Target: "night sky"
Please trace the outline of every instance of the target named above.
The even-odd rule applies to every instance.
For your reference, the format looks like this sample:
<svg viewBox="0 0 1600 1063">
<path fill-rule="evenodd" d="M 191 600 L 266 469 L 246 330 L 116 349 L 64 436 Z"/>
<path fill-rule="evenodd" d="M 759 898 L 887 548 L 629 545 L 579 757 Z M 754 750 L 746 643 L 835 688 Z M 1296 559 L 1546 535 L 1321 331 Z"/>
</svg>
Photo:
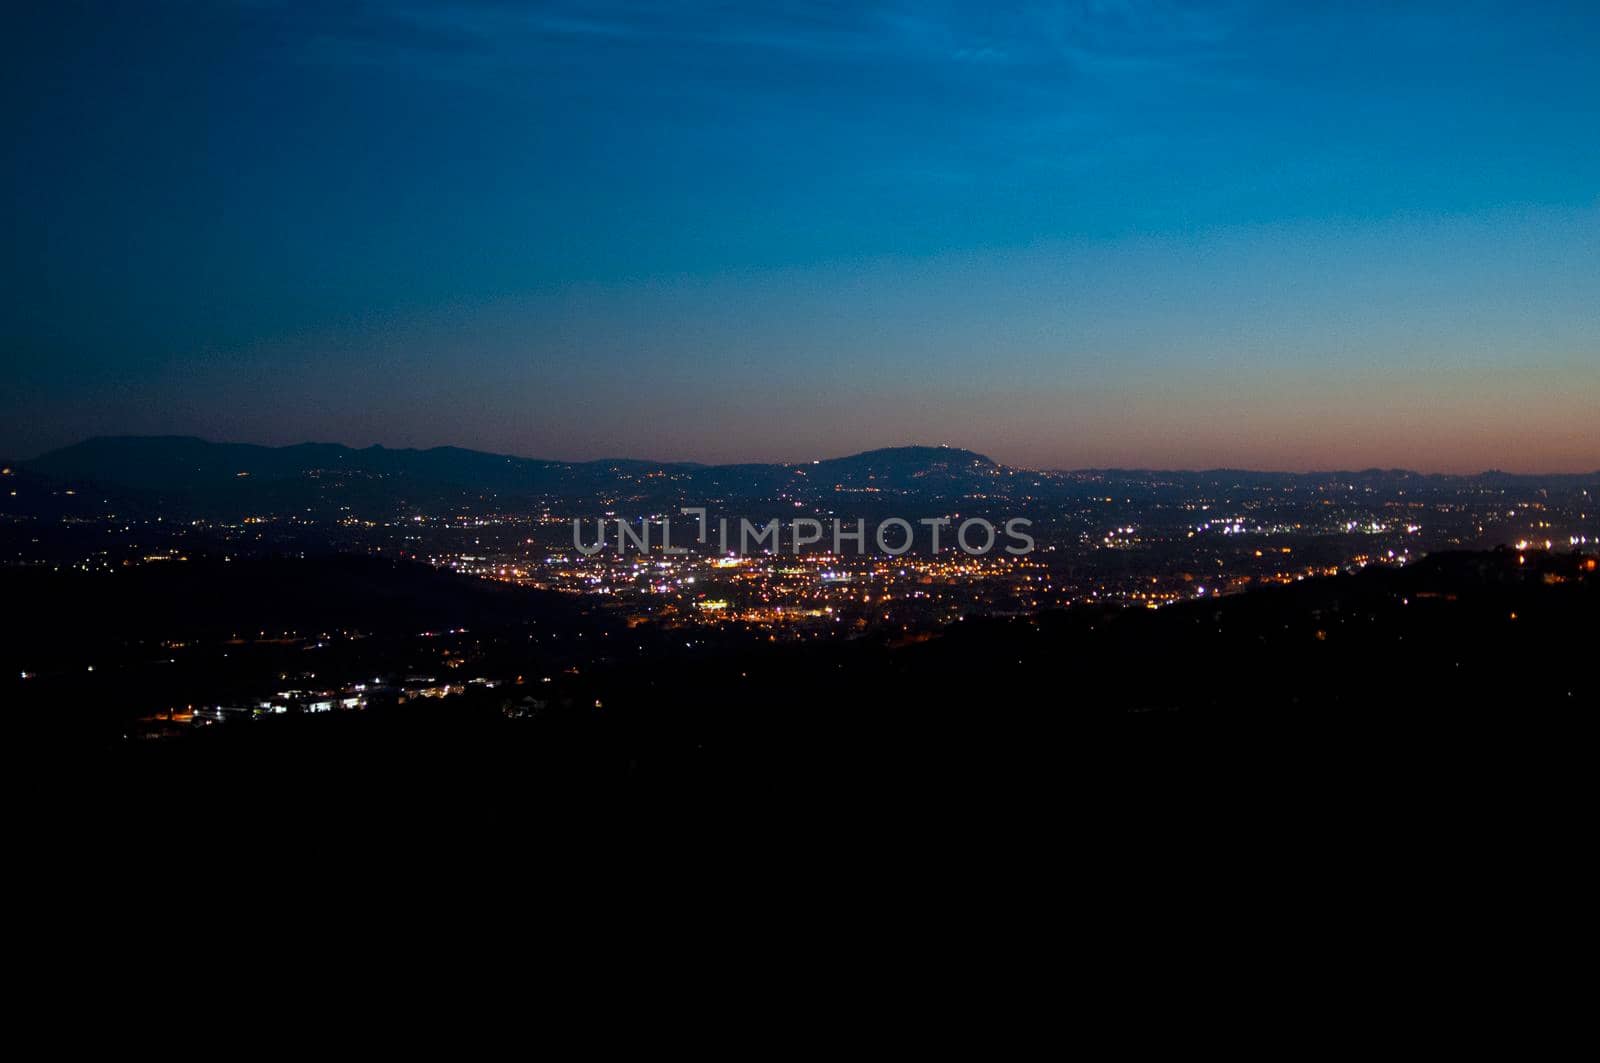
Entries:
<svg viewBox="0 0 1600 1063">
<path fill-rule="evenodd" d="M 4 239 L 0 243 L 0 456 L 22 458 L 99 433 L 177 433 L 261 443 L 454 444 L 540 457 L 796 461 L 903 443 L 951 443 L 1022 465 L 1572 471 L 1600 468 L 1600 4 L 902 3 L 255 3 L 13 4 L 3 17 Z"/>
</svg>

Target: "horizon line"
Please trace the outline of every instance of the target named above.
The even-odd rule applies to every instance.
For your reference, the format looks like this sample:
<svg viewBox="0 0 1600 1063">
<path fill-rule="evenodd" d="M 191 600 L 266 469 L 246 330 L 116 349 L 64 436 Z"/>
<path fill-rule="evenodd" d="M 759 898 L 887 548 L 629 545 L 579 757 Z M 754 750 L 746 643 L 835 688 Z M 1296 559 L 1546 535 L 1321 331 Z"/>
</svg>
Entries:
<svg viewBox="0 0 1600 1063">
<path fill-rule="evenodd" d="M 298 443 L 274 444 L 232 440 L 215 440 L 192 434 L 170 433 L 153 434 L 111 433 L 90 436 L 14 463 L 23 468 L 56 452 L 102 440 L 179 440 L 199 442 L 211 446 L 247 446 L 270 450 L 283 450 L 306 446 L 330 446 L 358 452 L 371 449 L 418 453 L 442 450 L 457 450 L 490 456 L 560 465 L 587 465 L 626 461 L 661 466 L 689 466 L 703 468 L 722 468 L 740 465 L 801 466 L 846 459 L 887 451 L 914 449 L 959 451 L 977 456 L 998 467 L 1033 473 L 1171 473 L 1194 474 L 1227 472 L 1289 476 L 1328 476 L 1357 473 L 1404 473 L 1409 475 L 1466 479 L 1494 475 L 1525 478 L 1600 476 L 1600 466 L 1572 471 L 1521 472 L 1494 467 L 1466 473 L 1421 470 L 1403 466 L 1366 465 L 1361 467 L 1293 469 L 1223 465 L 1196 467 L 1141 465 L 1051 466 L 1022 465 L 1000 461 L 971 448 L 946 444 L 909 443 L 875 447 L 830 457 L 782 460 L 749 460 L 710 462 L 685 459 L 670 460 L 616 455 L 582 459 L 556 459 L 449 444 L 397 447 L 375 442 L 364 447 L 336 441 L 304 440 Z"/>
</svg>

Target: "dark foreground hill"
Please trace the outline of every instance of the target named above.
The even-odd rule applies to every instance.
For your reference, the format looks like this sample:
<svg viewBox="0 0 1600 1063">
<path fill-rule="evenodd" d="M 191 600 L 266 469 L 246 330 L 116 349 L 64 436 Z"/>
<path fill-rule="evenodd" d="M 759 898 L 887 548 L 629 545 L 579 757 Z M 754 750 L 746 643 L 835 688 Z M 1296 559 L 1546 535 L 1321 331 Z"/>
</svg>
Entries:
<svg viewBox="0 0 1600 1063">
<path fill-rule="evenodd" d="M 41 566 L 0 568 L 0 595 L 9 607 L 0 612 L 0 691 L 12 730 L 38 746 L 85 749 L 117 744 L 141 716 L 195 704 L 250 704 L 269 692 L 291 688 L 325 689 L 375 675 L 447 670 L 475 646 L 478 629 L 494 632 L 495 645 L 516 646 L 520 661 L 545 663 L 545 645 L 607 631 L 607 624 L 576 598 L 440 572 L 424 565 L 362 556 L 332 555 L 229 560 L 216 556 L 148 563 L 103 573 Z"/>
<path fill-rule="evenodd" d="M 641 655 L 598 662 L 535 701 L 503 689 L 352 713 L 272 719 L 206 729 L 172 741 L 115 744 L 83 755 L 123 777 L 172 779 L 195 772 L 226 783 L 289 771 L 297 778 L 367 779 L 396 793 L 518 792 L 555 784 L 583 789 L 773 787 L 820 794 L 859 787 L 910 795 L 1006 788 L 1068 788 L 1084 799 L 1117 802 L 1141 787 L 1227 786 L 1245 777 L 1339 776 L 1335 786 L 1359 787 L 1364 773 L 1411 764 L 1421 773 L 1443 763 L 1524 774 L 1568 745 L 1560 738 L 1600 702 L 1592 642 L 1600 621 L 1600 580 L 1589 557 L 1504 552 L 1438 555 L 1403 569 L 1379 569 L 1158 610 L 1082 610 L 1018 619 L 961 622 L 940 637 L 907 646 L 869 640 L 796 646 L 732 644 L 711 652 L 643 648 Z"/>
<path fill-rule="evenodd" d="M 87 573 L 68 568 L 14 567 L 0 570 L 0 588 L 15 607 L 0 614 L 0 634 L 7 660 L 32 660 L 32 654 L 52 646 L 107 646 L 131 640 L 210 640 L 324 633 L 349 629 L 382 636 L 472 626 L 498 627 L 537 618 L 556 624 L 574 623 L 582 611 L 571 598 L 438 571 L 422 564 L 351 555 L 330 555 L 322 557 L 230 560 L 214 556 L 139 565 L 109 573 Z"/>
</svg>

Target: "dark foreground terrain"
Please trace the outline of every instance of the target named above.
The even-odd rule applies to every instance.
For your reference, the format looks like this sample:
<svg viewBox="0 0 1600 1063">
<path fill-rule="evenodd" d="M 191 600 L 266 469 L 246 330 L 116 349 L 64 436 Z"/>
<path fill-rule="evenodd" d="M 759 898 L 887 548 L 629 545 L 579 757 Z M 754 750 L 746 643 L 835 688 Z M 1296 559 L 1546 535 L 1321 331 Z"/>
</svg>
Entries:
<svg viewBox="0 0 1600 1063">
<path fill-rule="evenodd" d="M 1159 792 L 1318 778 L 1359 795 L 1369 778 L 1400 771 L 1424 781 L 1436 767 L 1480 778 L 1533 777 L 1571 751 L 1561 737 L 1599 704 L 1594 656 L 1600 596 L 1593 560 L 1578 554 L 1439 554 L 1401 569 L 1378 569 L 1159 610 L 1073 610 L 1021 619 L 961 621 L 940 636 L 906 644 L 871 638 L 799 645 L 770 644 L 758 632 L 630 629 L 550 595 L 529 594 L 405 565 L 349 558 L 155 567 L 128 581 L 9 570 L 8 709 L 29 753 L 61 760 L 75 787 L 162 788 L 171 801 L 277 802 L 323 786 L 354 787 L 372 801 L 491 794 L 511 801 L 556 789 L 572 797 L 701 789 L 747 792 L 767 788 L 824 799 L 865 790 L 912 800 L 919 794 L 1068 793 L 1109 808 Z M 256 673 L 322 660 L 323 675 L 416 669 L 419 652 L 459 661 L 459 675 L 493 679 L 444 698 L 373 697 L 362 711 L 275 715 L 200 726 L 151 719 L 152 706 L 261 678 Z M 270 637 L 277 628 L 362 630 L 359 638 Z M 472 628 L 440 652 L 426 626 Z M 18 680 L 22 656 L 55 669 Z M 93 674 L 78 667 L 85 655 L 103 662 Z"/>
</svg>

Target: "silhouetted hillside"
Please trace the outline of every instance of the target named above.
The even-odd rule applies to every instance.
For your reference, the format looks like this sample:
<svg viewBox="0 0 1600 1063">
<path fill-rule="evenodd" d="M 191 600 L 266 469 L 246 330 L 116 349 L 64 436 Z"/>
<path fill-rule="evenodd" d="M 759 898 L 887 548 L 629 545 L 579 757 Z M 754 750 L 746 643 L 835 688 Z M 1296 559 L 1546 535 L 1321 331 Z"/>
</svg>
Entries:
<svg viewBox="0 0 1600 1063">
<path fill-rule="evenodd" d="M 832 492 L 837 486 L 932 495 L 992 489 L 1001 469 L 974 452 L 942 447 L 900 447 L 812 463 L 709 465 L 618 459 L 571 463 L 536 460 L 449 447 L 420 450 L 310 443 L 284 447 L 213 443 L 190 437 L 101 437 L 51 452 L 25 465 L 30 475 L 53 491 L 74 485 L 89 493 L 176 512 L 216 515 L 406 505 L 444 508 L 460 502 L 494 499 L 508 505 L 553 498 L 580 500 L 624 495 L 643 499 L 683 492 L 714 498 L 767 497 L 784 492 Z M 28 512 L 25 501 L 8 503 L 9 511 Z"/>
<path fill-rule="evenodd" d="M 470 626 L 494 626 L 536 620 L 573 624 L 585 611 L 572 597 L 456 575 L 416 563 L 340 555 L 276 560 L 209 557 L 138 565 L 106 574 L 40 567 L 0 567 L 0 594 L 13 607 L 0 612 L 0 633 L 6 660 L 31 661 L 54 645 L 91 646 L 135 639 L 143 641 L 244 638 L 350 630 L 376 634 L 403 634 Z"/>
<path fill-rule="evenodd" d="M 337 720 L 269 721 L 126 754 L 193 765 L 223 750 L 229 763 L 360 761 L 377 772 L 415 764 L 517 778 L 581 777 L 679 786 L 741 779 L 743 785 L 972 787 L 1004 783 L 1119 785 L 1117 772 L 1179 771 L 1191 782 L 1246 763 L 1290 772 L 1314 765 L 1439 756 L 1491 739 L 1512 756 L 1512 733 L 1549 728 L 1598 702 L 1600 683 L 1592 666 L 1592 640 L 1600 615 L 1600 578 L 1580 556 L 1500 553 L 1439 555 L 1405 569 L 1380 569 L 1162 609 L 1079 609 L 1018 620 L 965 620 L 933 640 L 901 646 L 880 641 L 756 647 L 623 662 L 584 674 L 561 700 L 526 718 L 508 718 L 503 692 L 485 692 L 395 714 L 355 714 Z"/>
</svg>

